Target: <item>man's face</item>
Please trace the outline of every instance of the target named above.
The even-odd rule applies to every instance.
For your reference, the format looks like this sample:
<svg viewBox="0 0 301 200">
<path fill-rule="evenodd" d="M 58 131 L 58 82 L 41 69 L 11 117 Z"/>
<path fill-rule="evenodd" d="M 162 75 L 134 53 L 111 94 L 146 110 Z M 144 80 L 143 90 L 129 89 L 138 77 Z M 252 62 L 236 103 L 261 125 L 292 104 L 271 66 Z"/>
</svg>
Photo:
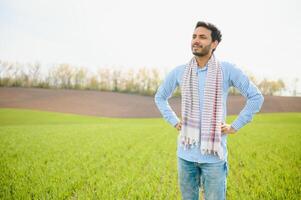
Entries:
<svg viewBox="0 0 301 200">
<path fill-rule="evenodd" d="M 196 56 L 200 57 L 205 56 L 212 52 L 212 49 L 216 48 L 217 44 L 217 42 L 212 42 L 211 34 L 211 30 L 209 30 L 203 27 L 199 27 L 195 29 L 192 38 L 191 45 L 192 53 Z"/>
</svg>

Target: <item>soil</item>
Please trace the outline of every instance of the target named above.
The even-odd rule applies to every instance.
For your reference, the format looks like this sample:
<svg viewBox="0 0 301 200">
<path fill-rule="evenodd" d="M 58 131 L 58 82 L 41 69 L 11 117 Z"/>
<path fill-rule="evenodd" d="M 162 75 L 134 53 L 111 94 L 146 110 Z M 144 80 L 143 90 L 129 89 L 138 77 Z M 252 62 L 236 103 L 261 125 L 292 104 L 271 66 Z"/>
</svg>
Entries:
<svg viewBox="0 0 301 200">
<path fill-rule="evenodd" d="M 98 91 L 78 90 L 54 89 L 50 89 L 2 87 L 0 90 L 0 108 L 18 108 L 67 113 L 95 116 L 108 117 L 133 118 L 139 118 L 162 117 L 155 105 L 154 97 L 130 94 Z M 301 97 L 291 97 L 265 96 L 265 100 L 260 113 L 286 112 L 301 112 Z M 227 115 L 239 114 L 245 103 L 245 99 L 241 96 L 229 96 L 227 103 Z M 180 117 L 180 105 L 181 99 L 178 97 L 169 99 L 170 105 Z"/>
</svg>

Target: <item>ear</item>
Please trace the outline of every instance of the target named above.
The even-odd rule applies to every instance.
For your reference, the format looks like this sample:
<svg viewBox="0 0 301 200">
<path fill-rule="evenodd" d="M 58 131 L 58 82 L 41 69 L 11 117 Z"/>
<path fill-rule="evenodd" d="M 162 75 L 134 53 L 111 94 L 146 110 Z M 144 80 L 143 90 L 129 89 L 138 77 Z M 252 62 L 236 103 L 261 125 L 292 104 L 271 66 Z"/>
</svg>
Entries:
<svg viewBox="0 0 301 200">
<path fill-rule="evenodd" d="M 217 40 L 215 40 L 215 41 L 211 43 L 211 45 L 212 49 L 216 49 L 216 48 L 218 45 L 219 44 Z"/>
</svg>

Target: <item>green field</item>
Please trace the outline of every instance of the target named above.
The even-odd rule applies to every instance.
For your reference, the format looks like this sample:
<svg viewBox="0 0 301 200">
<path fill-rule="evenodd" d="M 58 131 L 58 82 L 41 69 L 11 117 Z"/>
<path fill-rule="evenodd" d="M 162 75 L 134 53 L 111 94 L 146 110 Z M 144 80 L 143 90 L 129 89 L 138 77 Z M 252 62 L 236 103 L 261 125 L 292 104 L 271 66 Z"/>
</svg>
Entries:
<svg viewBox="0 0 301 200">
<path fill-rule="evenodd" d="M 125 199 L 133 200 L 138 199 L 170 200 L 181 199 L 177 181 L 176 141 L 177 133 L 171 126 L 161 119 L 111 119 L 45 112 L 11 109 L 0 109 L 0 199 L 102 199 L 106 200 Z M 283 113 L 281 114 L 260 114 L 255 117 L 252 124 L 246 126 L 236 134 L 228 137 L 229 163 L 230 169 L 228 179 L 227 198 L 240 200 L 255 199 L 301 199 L 301 113 Z M 235 118 L 229 117 L 228 123 Z"/>
</svg>

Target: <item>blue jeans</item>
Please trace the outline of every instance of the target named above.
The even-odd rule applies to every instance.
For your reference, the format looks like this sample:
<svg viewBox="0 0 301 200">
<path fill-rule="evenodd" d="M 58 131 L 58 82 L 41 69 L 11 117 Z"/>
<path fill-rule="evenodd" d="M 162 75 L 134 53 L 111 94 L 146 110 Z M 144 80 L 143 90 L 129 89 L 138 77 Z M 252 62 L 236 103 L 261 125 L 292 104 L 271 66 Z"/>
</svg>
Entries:
<svg viewBox="0 0 301 200">
<path fill-rule="evenodd" d="M 178 171 L 179 183 L 182 196 L 183 200 L 199 200 L 199 188 L 203 186 L 205 200 L 226 200 L 226 179 L 228 172 L 228 166 L 226 161 L 222 161 L 217 163 L 199 163 L 187 161 L 178 157 Z"/>
</svg>

